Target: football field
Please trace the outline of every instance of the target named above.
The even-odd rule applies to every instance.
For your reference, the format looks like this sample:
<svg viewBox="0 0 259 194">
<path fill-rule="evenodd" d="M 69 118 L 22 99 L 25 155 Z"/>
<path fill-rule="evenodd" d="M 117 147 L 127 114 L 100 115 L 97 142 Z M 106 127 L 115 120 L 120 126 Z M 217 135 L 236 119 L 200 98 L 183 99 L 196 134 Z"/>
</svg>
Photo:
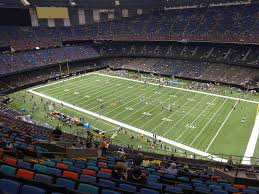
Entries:
<svg viewBox="0 0 259 194">
<path fill-rule="evenodd" d="M 243 156 L 246 152 L 253 153 L 256 145 L 256 138 L 251 136 L 252 130 L 256 135 L 257 127 L 255 121 L 258 109 L 258 102 L 190 90 L 168 86 L 160 86 L 154 83 L 145 83 L 141 81 L 97 73 L 91 73 L 81 76 L 75 77 L 32 88 L 29 91 L 39 96 L 46 98 L 62 105 L 85 113 L 103 120 L 143 134 L 151 137 L 155 134 L 160 140 L 173 145 L 200 155 L 211 155 L 227 154 Z"/>
</svg>

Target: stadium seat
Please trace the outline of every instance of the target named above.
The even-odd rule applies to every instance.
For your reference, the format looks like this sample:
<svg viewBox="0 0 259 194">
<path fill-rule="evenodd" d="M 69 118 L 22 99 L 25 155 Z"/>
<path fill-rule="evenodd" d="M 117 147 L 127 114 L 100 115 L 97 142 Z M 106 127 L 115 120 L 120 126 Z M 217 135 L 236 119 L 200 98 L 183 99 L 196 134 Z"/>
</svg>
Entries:
<svg viewBox="0 0 259 194">
<path fill-rule="evenodd" d="M 65 164 L 61 163 L 57 163 L 56 166 L 57 168 L 64 169 L 68 169 L 69 166 Z"/>
<path fill-rule="evenodd" d="M 55 167 L 56 163 L 55 165 L 55 162 L 46 160 L 45 162 L 44 160 L 44 164 L 48 166 Z"/>
<path fill-rule="evenodd" d="M 98 177 L 109 178 L 111 177 L 111 174 L 104 172 L 100 172 L 100 170 L 97 174 Z"/>
<path fill-rule="evenodd" d="M 53 182 L 53 178 L 50 176 L 42 174 L 35 174 L 34 180 L 45 183 L 50 184 Z"/>
<path fill-rule="evenodd" d="M 103 179 L 99 179 L 99 182 L 97 182 L 101 185 L 113 188 L 115 187 L 115 182 L 111 181 L 112 180 Z"/>
<path fill-rule="evenodd" d="M 196 193 L 203 194 L 209 194 L 210 193 L 210 189 L 203 187 L 196 187 L 195 190 Z"/>
<path fill-rule="evenodd" d="M 17 165 L 18 167 L 22 168 L 31 169 L 31 163 L 23 161 L 24 160 L 18 160 Z"/>
<path fill-rule="evenodd" d="M 6 163 L 13 166 L 16 166 L 17 162 L 17 160 L 12 158 L 6 158 L 4 159 L 5 163 Z"/>
<path fill-rule="evenodd" d="M 228 194 L 228 192 L 221 190 L 215 190 L 211 193 L 214 194 Z"/>
<path fill-rule="evenodd" d="M 118 192 L 111 190 L 105 189 L 103 190 L 102 190 L 101 194 L 120 194 L 120 192 Z"/>
<path fill-rule="evenodd" d="M 119 188 L 124 191 L 131 192 L 136 192 L 137 188 L 134 186 L 127 184 L 121 183 L 120 185 L 119 183 Z"/>
<path fill-rule="evenodd" d="M 51 175 L 60 176 L 61 176 L 62 171 L 60 169 L 52 168 L 48 167 L 47 170 L 47 172 L 46 173 Z"/>
<path fill-rule="evenodd" d="M 47 173 L 48 172 L 47 169 L 49 169 L 45 166 L 40 164 L 34 164 L 33 169 L 37 171 L 38 172 Z"/>
<path fill-rule="evenodd" d="M 68 171 L 63 171 L 63 176 L 66 177 L 70 178 L 74 180 L 77 180 L 79 175 L 79 174 L 74 172 Z"/>
<path fill-rule="evenodd" d="M 83 169 L 82 172 L 82 174 L 91 175 L 96 175 L 96 171 L 87 169 Z"/>
<path fill-rule="evenodd" d="M 73 166 L 71 167 L 70 168 L 69 166 L 68 171 L 78 172 L 76 173 L 81 173 L 81 169 L 77 167 Z"/>
<path fill-rule="evenodd" d="M 259 192 L 259 187 L 249 186 L 248 185 L 247 189 L 252 190 L 258 192 Z"/>
<path fill-rule="evenodd" d="M 251 190 L 247 189 L 243 189 L 242 193 L 245 194 L 257 194 L 258 192 Z"/>
<path fill-rule="evenodd" d="M 140 194 L 159 194 L 159 192 L 157 191 L 145 188 L 141 188 L 140 190 Z"/>
<path fill-rule="evenodd" d="M 21 193 L 19 194 L 46 194 L 46 191 L 40 188 L 33 186 L 28 185 L 24 185 L 21 190 Z"/>
<path fill-rule="evenodd" d="M 180 188 L 172 186 L 166 186 L 165 191 L 167 192 L 181 194 L 183 193 L 183 190 Z"/>
<path fill-rule="evenodd" d="M 98 171 L 100 169 L 98 167 L 94 166 L 87 166 L 87 169 L 95 171 Z"/>
<path fill-rule="evenodd" d="M 8 194 L 18 194 L 20 187 L 21 186 L 20 183 L 17 182 L 12 180 L 6 179 L 0 179 L 0 185 L 1 191 L 2 191 Z"/>
<path fill-rule="evenodd" d="M 34 176 L 34 172 L 33 172 L 29 170 L 22 169 L 18 169 L 17 173 L 16 174 L 17 176 L 22 177 L 26 179 L 28 179 L 32 180 Z"/>
<path fill-rule="evenodd" d="M 99 191 L 98 187 L 92 185 L 81 183 L 80 183 L 78 187 L 78 191 L 83 193 L 86 192 L 92 194 L 98 194 L 99 192 Z"/>
<path fill-rule="evenodd" d="M 62 186 L 63 186 L 69 189 L 74 189 L 75 185 L 75 182 L 74 181 L 63 178 L 57 178 L 56 180 L 56 184 Z"/>
<path fill-rule="evenodd" d="M 83 175 L 83 173 L 80 177 L 80 181 L 90 183 L 96 183 L 96 177 L 88 175 Z"/>
<path fill-rule="evenodd" d="M 1 165 L 0 170 L 0 172 L 11 175 L 15 175 L 16 173 L 16 168 L 11 166 L 5 165 Z"/>
<path fill-rule="evenodd" d="M 154 182 L 148 182 L 147 186 L 148 184 L 148 188 L 149 187 L 153 189 L 157 189 L 162 190 L 163 186 L 163 184 Z"/>
<path fill-rule="evenodd" d="M 101 168 L 100 171 L 103 172 L 110 174 L 112 173 L 112 170 L 110 169 Z"/>
</svg>

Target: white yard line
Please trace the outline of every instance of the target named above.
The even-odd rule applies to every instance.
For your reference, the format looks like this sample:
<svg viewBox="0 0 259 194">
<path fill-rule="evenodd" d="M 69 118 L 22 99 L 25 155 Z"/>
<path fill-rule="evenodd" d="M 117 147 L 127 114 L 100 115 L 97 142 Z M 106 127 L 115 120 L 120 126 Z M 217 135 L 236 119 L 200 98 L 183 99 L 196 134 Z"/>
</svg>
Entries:
<svg viewBox="0 0 259 194">
<path fill-rule="evenodd" d="M 259 104 L 256 106 L 258 106 L 258 110 L 256 116 L 254 126 L 248 143 L 246 149 L 242 162 L 242 164 L 246 164 L 251 165 L 251 157 L 253 157 L 257 142 L 259 134 Z"/>
<path fill-rule="evenodd" d="M 196 93 L 205 94 L 207 95 L 219 97 L 226 98 L 234 100 L 238 100 L 247 102 L 259 104 L 259 101 L 249 100 L 244 99 L 240 98 L 233 97 L 222 95 L 210 93 L 200 91 L 192 90 L 181 88 L 176 87 L 172 86 L 164 86 L 162 87 L 172 88 L 174 89 L 186 91 Z M 126 78 L 115 76 L 105 74 L 94 72 L 92 73 L 95 74 L 96 74 L 104 76 L 111 77 L 119 79 L 133 81 L 143 83 L 143 81 L 136 80 L 132 79 Z M 159 84 L 151 83 L 147 82 L 149 83 L 146 84 L 153 85 L 159 86 Z"/>
<path fill-rule="evenodd" d="M 92 84 L 92 83 L 86 87 L 86 86 L 82 84 L 78 84 L 80 85 L 77 87 L 76 86 L 76 90 L 79 91 L 79 93 L 83 93 L 88 90 L 91 89 L 92 93 L 90 94 L 100 93 L 99 88 L 101 88 L 101 86 L 97 86 L 100 84 L 98 83 Z M 49 93 L 48 94 L 49 96 L 54 95 L 59 98 L 63 98 L 64 96 L 67 97 L 67 96 L 66 92 L 71 93 L 71 90 L 75 90 L 75 85 L 74 85 L 73 85 L 69 87 L 65 86 L 61 86 L 64 87 L 64 90 L 60 90 L 60 92 L 59 90 L 59 89 L 55 91 L 59 91 L 54 93 L 55 94 Z M 70 99 L 78 98 L 78 96 L 72 96 L 74 97 L 67 98 L 67 100 L 72 100 Z M 44 93 L 49 90 L 43 90 L 45 91 L 40 91 L 40 93 Z M 57 87 L 55 88 L 51 88 L 53 89 L 59 88 L 61 87 Z M 66 89 L 69 91 L 64 91 Z M 59 94 L 63 94 L 61 95 L 59 97 Z M 93 91 L 92 88 L 95 88 Z M 82 79 L 81 81 L 83 81 Z M 75 82 L 73 83 L 75 84 Z"/>
<path fill-rule="evenodd" d="M 138 112 L 146 107 L 148 106 L 146 105 L 152 104 L 157 101 L 162 97 L 166 96 L 168 93 L 165 92 L 165 93 L 159 96 L 159 97 L 147 104 L 142 105 L 141 108 L 136 111 L 133 112 L 127 115 L 127 116 L 122 119 L 123 121 L 128 118 L 132 115 Z M 138 105 L 139 105 L 143 104 L 140 102 L 136 104 L 132 107 L 132 108 Z M 117 115 L 116 116 L 120 115 L 124 112 L 126 111 L 123 111 L 123 112 Z M 150 96 L 152 96 L 156 95 L 154 94 L 152 95 Z M 144 102 L 145 104 L 145 101 Z"/>
<path fill-rule="evenodd" d="M 160 111 L 160 113 L 156 115 L 156 116 L 151 119 L 150 119 L 145 123 L 141 126 L 141 128 L 145 128 L 143 127 L 152 121 L 156 118 L 161 114 L 162 114 L 167 110 L 162 110 L 164 111 Z M 175 101 L 173 102 L 175 103 L 184 98 L 187 94 L 185 94 L 183 95 Z M 177 110 L 175 111 L 174 112 L 174 113 L 178 111 Z M 175 93 L 178 94 L 178 93 L 179 92 Z"/>
<path fill-rule="evenodd" d="M 100 85 L 100 82 L 102 81 L 91 81 L 91 79 L 88 78 L 75 82 L 70 83 L 63 86 L 58 86 L 54 88 L 52 88 L 50 89 L 55 91 L 53 92 L 48 93 L 48 95 L 53 95 L 53 93 L 56 97 L 58 95 L 59 98 L 63 97 L 64 95 L 59 96 L 59 94 L 64 94 L 64 90 L 60 89 L 61 88 L 67 89 L 71 90 L 72 87 L 72 90 L 75 90 L 80 92 L 88 90 L 88 89 L 93 87 L 93 85 Z M 90 80 L 91 84 L 92 85 L 88 85 L 91 87 L 87 87 L 89 86 L 84 84 L 86 83 L 87 85 Z M 45 90 L 39 92 L 44 93 L 50 90 Z M 104 79 L 103 82 L 105 82 L 108 80 Z M 96 89 L 99 93 L 100 91 L 99 92 L 97 87 Z M 59 88 L 56 90 L 54 89 Z M 94 78 L 95 80 L 97 79 L 95 78 Z M 117 83 L 117 82 L 118 81 L 114 82 Z M 119 80 L 118 83 L 120 83 Z M 69 84 L 69 88 L 68 86 Z M 93 83 L 94 82 L 96 83 Z"/>
<path fill-rule="evenodd" d="M 131 97 L 133 96 L 128 96 L 128 97 L 123 99 L 124 102 L 126 100 L 124 99 L 131 98 L 131 100 L 129 101 L 127 101 L 127 103 L 121 105 L 106 113 L 106 115 L 107 115 L 114 111 L 118 109 L 119 107 L 124 106 L 131 103 L 133 101 L 138 98 L 139 98 L 139 96 L 134 98 Z M 158 88 L 153 88 L 155 89 L 149 90 L 147 91 L 142 94 L 147 94 L 151 92 L 152 92 Z M 127 111 L 125 110 L 123 111 L 118 114 L 114 115 L 114 117 L 119 115 Z M 137 104 L 133 105 L 134 106 L 130 108 L 132 108 Z"/>
<path fill-rule="evenodd" d="M 160 122 L 157 126 L 156 124 L 156 128 L 155 126 L 151 131 L 152 133 L 154 131 L 163 124 L 167 122 L 165 121 Z M 181 104 L 181 108 L 180 109 L 186 105 L 187 104 L 192 102 L 186 100 L 184 104 Z M 173 111 L 175 112 L 169 116 L 168 119 L 169 119 L 174 115 L 179 112 L 178 109 L 177 111 Z M 185 95 L 180 98 L 182 99 Z M 197 95 L 196 93 L 193 97 Z M 188 94 L 190 93 L 186 93 L 186 95 Z M 178 99 L 177 101 L 179 101 Z"/>
<path fill-rule="evenodd" d="M 71 86 L 76 85 L 76 84 L 80 86 L 81 85 L 82 87 L 82 84 L 80 83 L 87 82 L 87 81 L 95 78 L 91 77 L 86 77 L 88 78 L 78 80 L 71 82 L 73 81 L 66 83 L 62 83 L 62 85 L 48 88 L 41 89 L 43 90 L 39 91 L 43 93 L 45 92 L 49 92 L 47 93 L 52 94 L 52 91 L 56 92 L 54 93 L 56 94 L 58 94 L 65 91 L 63 89 L 71 88 Z M 51 83 L 51 85 L 55 85 L 53 84 Z M 108 77 L 107 79 L 109 79 Z M 60 83 L 59 81 L 58 83 Z M 35 90 L 34 88 L 33 90 Z"/>
<path fill-rule="evenodd" d="M 189 111 L 174 124 L 173 127 L 172 127 L 163 134 L 163 137 L 168 133 L 179 123 L 188 115 L 199 105 L 200 105 L 203 100 L 209 96 L 207 95 L 199 101 L 196 105 L 192 107 L 190 111 Z M 178 136 L 178 131 L 177 134 Z"/>
<path fill-rule="evenodd" d="M 202 110 L 204 111 L 201 111 L 199 115 L 190 123 L 190 125 L 194 125 L 192 124 L 195 123 L 197 119 L 198 120 L 199 119 L 201 115 L 203 115 L 206 110 L 211 106 L 209 105 L 208 105 Z M 189 128 L 190 127 L 186 127 L 185 131 L 184 129 L 183 132 L 174 140 L 177 141 L 182 137 L 182 135 L 186 134 L 185 133 Z M 215 97 L 212 102 L 214 102 L 217 98 L 218 97 Z M 189 130 L 192 131 L 192 129 Z"/>
<path fill-rule="evenodd" d="M 102 102 L 105 103 L 112 101 L 118 97 L 121 96 L 126 95 L 124 94 L 129 92 L 123 92 L 124 90 L 128 90 L 128 88 L 123 85 L 122 85 L 118 87 L 115 86 L 117 85 L 112 85 L 114 86 L 108 87 L 107 88 L 103 90 L 99 90 L 98 92 L 90 93 L 90 95 L 95 95 L 99 93 L 101 93 L 102 97 L 103 95 L 106 96 L 102 98 L 100 97 L 101 101 L 102 99 L 103 101 Z M 92 99 L 85 100 L 87 101 L 82 101 L 82 99 L 79 99 L 75 101 L 74 100 L 73 104 L 79 101 L 81 101 L 81 103 L 76 104 L 78 105 L 82 105 L 82 106 L 86 104 L 89 106 L 91 104 L 96 103 L 96 101 L 93 101 L 89 103 L 86 103 Z M 110 97 L 116 93 L 123 93 L 120 95 L 118 95 L 114 98 L 112 98 Z M 97 105 L 96 105 L 90 108 L 92 109 L 97 107 L 101 105 L 99 104 Z M 104 101 L 107 97 L 109 99 L 108 101 Z M 135 86 L 138 87 L 140 86 Z M 120 89 L 123 88 L 125 89 Z M 103 92 L 106 91 L 108 92 Z M 86 90 L 87 92 L 87 89 Z M 108 95 L 109 94 L 111 95 Z"/>
<path fill-rule="evenodd" d="M 210 119 L 198 134 L 191 143 L 190 146 L 192 146 L 192 145 L 204 130 L 215 116 L 223 106 L 228 99 L 225 99 L 225 100 L 218 109 L 213 115 Z"/>
<path fill-rule="evenodd" d="M 32 90 L 28 90 L 28 91 L 34 94 L 50 100 L 59 104 L 62 104 L 68 107 L 79 111 L 95 117 L 106 121 L 114 124 L 131 130 L 145 135 L 151 137 L 153 137 L 153 133 L 148 132 L 132 126 L 126 124 L 112 119 L 96 113 L 89 111 L 79 107 L 73 105 L 68 103 L 40 93 Z M 227 160 L 219 157 L 218 156 L 210 155 L 210 154 L 200 150 L 190 147 L 174 141 L 168 139 L 160 136 L 157 136 L 157 139 L 162 141 L 185 150 L 196 154 L 205 157 L 207 157 L 216 161 L 227 162 Z"/>
<path fill-rule="evenodd" d="M 235 108 L 238 102 L 239 102 L 238 99 L 227 116 L 222 124 L 213 138 L 205 151 L 206 153 L 214 141 L 221 130 L 225 124 L 228 119 Z"/>
<path fill-rule="evenodd" d="M 156 105 L 152 108 L 147 111 L 150 113 L 155 109 L 156 109 L 160 106 L 161 106 L 158 102 L 158 105 Z M 132 124 L 146 116 L 147 115 L 143 115 L 139 117 L 130 123 L 132 126 Z M 156 102 L 161 96 L 156 99 L 157 100 L 151 101 L 151 103 L 149 103 L 146 105 L 152 104 L 153 106 L 154 103 L 153 102 Z M 145 104 L 141 109 L 145 107 L 146 106 Z M 138 112 L 139 112 L 140 108 L 139 110 L 134 113 L 134 114 Z M 151 117 L 149 121 L 153 120 L 154 118 L 151 119 Z M 177 91 L 177 93 L 175 95 L 179 93 Z M 159 112 L 161 113 L 164 111 Z M 157 117 L 159 115 L 158 113 Z M 166 94 L 168 94 L 167 92 Z"/>
</svg>

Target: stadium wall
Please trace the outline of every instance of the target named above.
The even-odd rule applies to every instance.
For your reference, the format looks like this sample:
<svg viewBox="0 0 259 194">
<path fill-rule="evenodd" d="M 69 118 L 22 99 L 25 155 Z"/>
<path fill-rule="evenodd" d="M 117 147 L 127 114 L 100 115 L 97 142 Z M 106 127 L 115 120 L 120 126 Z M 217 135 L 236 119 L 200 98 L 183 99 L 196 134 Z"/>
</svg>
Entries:
<svg viewBox="0 0 259 194">
<path fill-rule="evenodd" d="M 25 9 L 9 8 L 0 8 L 0 25 L 9 26 L 31 26 L 31 21 L 30 16 L 29 9 Z"/>
</svg>

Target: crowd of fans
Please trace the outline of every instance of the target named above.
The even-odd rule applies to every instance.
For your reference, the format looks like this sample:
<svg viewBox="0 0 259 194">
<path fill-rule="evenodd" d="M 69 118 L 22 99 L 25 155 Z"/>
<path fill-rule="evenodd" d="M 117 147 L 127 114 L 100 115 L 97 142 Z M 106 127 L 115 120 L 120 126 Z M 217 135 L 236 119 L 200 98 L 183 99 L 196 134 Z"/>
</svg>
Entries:
<svg viewBox="0 0 259 194">
<path fill-rule="evenodd" d="M 158 11 L 133 17 L 125 18 L 104 22 L 97 23 L 87 26 L 61 27 L 50 28 L 44 27 L 38 27 L 34 28 L 28 27 L 0 27 L 0 37 L 1 35 L 0 45 L 4 46 L 9 45 L 16 50 L 23 50 L 32 49 L 36 47 L 43 48 L 61 46 L 63 41 L 70 40 L 87 40 L 92 39 L 125 40 L 123 41 L 132 40 L 160 40 L 203 41 L 203 40 L 210 41 L 245 42 L 258 42 L 258 4 L 242 5 L 198 8 L 190 9 L 177 9 L 162 11 Z"/>
<path fill-rule="evenodd" d="M 258 81 L 259 69 L 217 63 L 201 62 L 189 61 L 168 59 L 146 58 L 135 58 L 137 59 L 129 58 L 117 58 L 109 61 L 110 68 L 117 69 L 133 70 L 139 72 L 146 72 L 159 74 L 169 76 L 174 76 L 191 79 L 198 80 L 202 80 L 216 82 L 231 84 L 242 86 L 249 89 L 258 88 Z"/>
<path fill-rule="evenodd" d="M 12 73 L 17 73 L 23 71 L 33 69 L 50 65 L 54 65 L 59 64 L 76 61 L 89 59 L 96 58 L 100 56 L 92 47 L 86 46 L 74 46 L 72 47 L 67 47 L 47 49 L 35 51 L 31 51 L 14 53 L 1 54 L 0 57 L 1 64 L 0 69 L 0 75 L 6 75 Z"/>
</svg>

